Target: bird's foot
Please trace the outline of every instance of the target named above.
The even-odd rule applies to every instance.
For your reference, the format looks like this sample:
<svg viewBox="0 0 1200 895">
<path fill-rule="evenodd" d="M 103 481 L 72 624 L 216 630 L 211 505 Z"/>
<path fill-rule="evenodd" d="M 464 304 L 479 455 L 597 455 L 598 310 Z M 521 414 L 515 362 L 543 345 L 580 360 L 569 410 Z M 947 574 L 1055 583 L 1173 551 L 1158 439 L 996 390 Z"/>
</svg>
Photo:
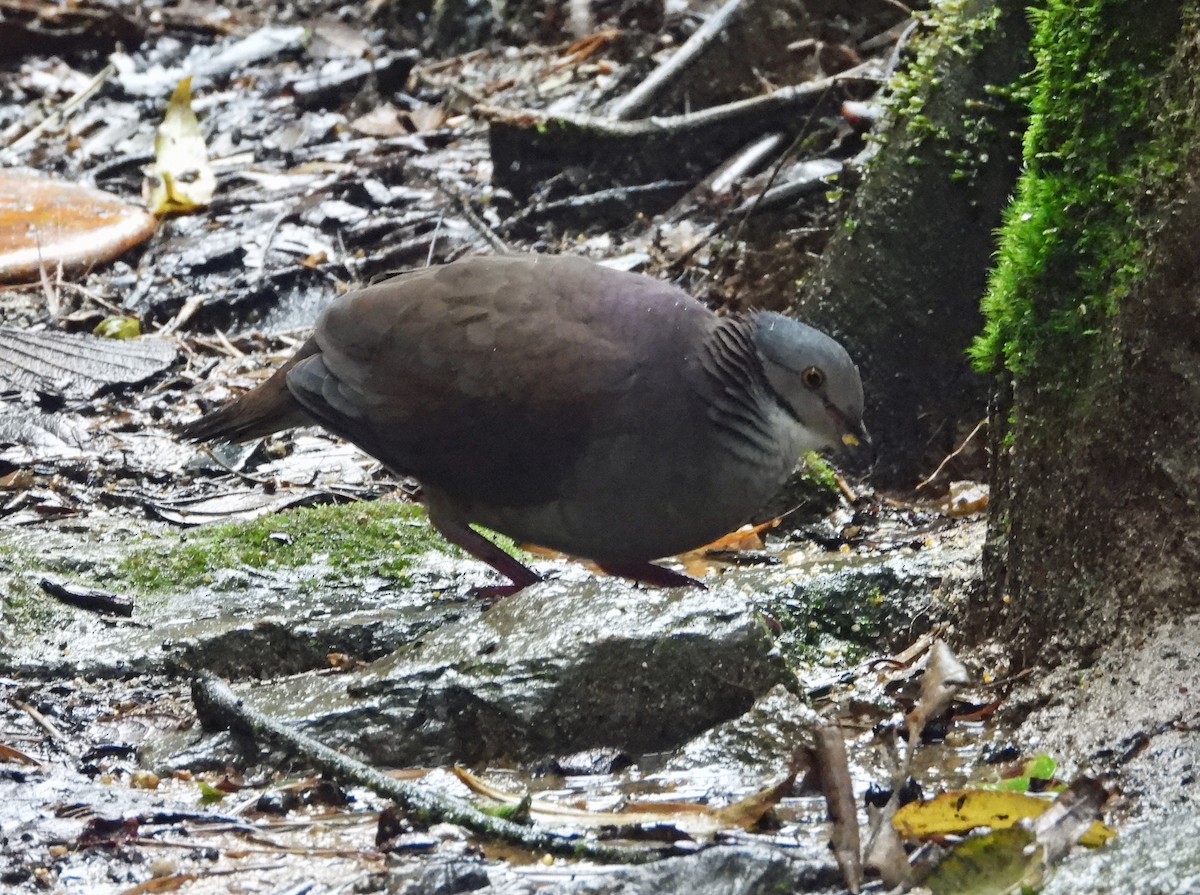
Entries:
<svg viewBox="0 0 1200 895">
<path fill-rule="evenodd" d="M 514 594 L 525 588 L 542 580 L 539 575 L 466 524 L 451 517 L 444 516 L 430 507 L 430 522 L 446 539 L 489 565 L 510 580 L 510 584 L 480 586 L 470 590 L 472 596 L 488 600 L 497 600 Z"/>
<path fill-rule="evenodd" d="M 622 563 L 597 563 L 601 570 L 610 575 L 626 578 L 638 583 L 654 587 L 695 587 L 706 589 L 705 585 L 698 579 L 649 562 L 626 562 Z"/>
</svg>

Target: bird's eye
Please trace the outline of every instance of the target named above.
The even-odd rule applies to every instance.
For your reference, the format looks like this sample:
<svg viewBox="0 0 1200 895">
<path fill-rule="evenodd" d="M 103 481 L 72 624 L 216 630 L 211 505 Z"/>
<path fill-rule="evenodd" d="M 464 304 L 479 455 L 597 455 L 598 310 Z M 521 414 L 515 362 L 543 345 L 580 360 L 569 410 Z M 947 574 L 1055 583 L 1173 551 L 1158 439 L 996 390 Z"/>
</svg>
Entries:
<svg viewBox="0 0 1200 895">
<path fill-rule="evenodd" d="M 825 381 L 825 375 L 821 369 L 815 366 L 811 366 L 802 371 L 801 376 L 804 385 L 809 389 L 814 391 L 820 389 L 823 385 Z"/>
</svg>

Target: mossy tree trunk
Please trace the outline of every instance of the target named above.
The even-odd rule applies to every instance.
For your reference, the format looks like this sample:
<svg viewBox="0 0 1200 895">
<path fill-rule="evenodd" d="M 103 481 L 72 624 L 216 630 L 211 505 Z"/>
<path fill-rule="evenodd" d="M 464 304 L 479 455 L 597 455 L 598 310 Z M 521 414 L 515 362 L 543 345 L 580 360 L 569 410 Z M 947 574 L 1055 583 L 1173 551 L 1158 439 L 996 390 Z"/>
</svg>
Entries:
<svg viewBox="0 0 1200 895">
<path fill-rule="evenodd" d="M 931 472 L 986 415 L 989 381 L 971 368 L 966 351 L 983 324 L 979 309 L 995 247 L 995 233 L 1018 176 L 1026 103 L 1014 86 L 1031 65 L 1026 3 L 1009 0 L 956 0 L 941 4 L 912 37 L 902 73 L 895 78 L 883 143 L 870 165 L 840 233 L 832 240 L 813 275 L 805 282 L 794 308 L 798 317 L 839 335 L 862 368 L 867 399 L 867 423 L 879 450 L 872 481 L 887 487 L 911 487 Z"/>
<path fill-rule="evenodd" d="M 1023 177 L 1007 219 L 985 309 L 988 323 L 975 355 L 999 373 L 1002 383 L 990 439 L 997 457 L 987 569 L 993 592 L 974 618 L 990 637 L 1001 632 L 1023 666 L 1060 651 L 1084 661 L 1123 633 L 1139 634 L 1161 617 L 1200 610 L 1200 234 L 1200 3 L 1195 0 L 1046 0 L 1034 19 L 1036 68 Z"/>
</svg>

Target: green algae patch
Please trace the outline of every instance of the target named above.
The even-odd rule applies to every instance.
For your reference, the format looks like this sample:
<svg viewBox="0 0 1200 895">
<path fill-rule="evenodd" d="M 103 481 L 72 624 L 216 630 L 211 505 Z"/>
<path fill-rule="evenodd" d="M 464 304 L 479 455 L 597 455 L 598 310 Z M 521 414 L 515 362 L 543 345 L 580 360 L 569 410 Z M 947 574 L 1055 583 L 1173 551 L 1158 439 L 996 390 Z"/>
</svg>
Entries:
<svg viewBox="0 0 1200 895">
<path fill-rule="evenodd" d="M 203 526 L 177 535 L 159 537 L 139 547 L 116 566 L 115 578 L 146 593 L 188 588 L 211 583 L 217 573 L 232 569 L 281 571 L 300 568 L 313 569 L 323 583 L 346 581 L 372 574 L 394 578 L 407 584 L 407 571 L 414 556 L 445 547 L 445 542 L 430 528 L 422 507 L 394 502 L 374 502 L 297 508 L 250 521 Z"/>
<path fill-rule="evenodd" d="M 4 544 L 0 549 L 0 646 L 5 642 L 5 629 L 12 625 L 14 629 L 25 631 L 43 630 L 51 626 L 55 617 L 56 604 L 45 597 L 36 584 L 36 579 L 29 574 L 36 566 L 29 553 Z"/>
</svg>

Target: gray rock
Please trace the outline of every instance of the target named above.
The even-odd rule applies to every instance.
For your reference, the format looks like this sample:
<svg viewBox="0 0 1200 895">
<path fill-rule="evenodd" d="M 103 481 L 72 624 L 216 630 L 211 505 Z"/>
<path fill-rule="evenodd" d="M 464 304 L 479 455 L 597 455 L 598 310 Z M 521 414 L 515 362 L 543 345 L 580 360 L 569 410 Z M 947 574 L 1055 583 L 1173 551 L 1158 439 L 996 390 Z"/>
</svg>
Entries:
<svg viewBox="0 0 1200 895">
<path fill-rule="evenodd" d="M 743 596 L 729 589 L 638 590 L 612 579 L 560 587 L 548 582 L 500 602 L 480 617 L 444 626 L 352 677 L 299 678 L 255 691 L 256 700 L 265 711 L 300 719 L 304 730 L 335 747 L 351 747 L 372 762 L 396 766 L 484 761 L 502 757 L 525 759 L 601 746 L 638 752 L 670 750 L 707 727 L 746 712 L 758 696 L 790 677 L 770 635 Z"/>
<path fill-rule="evenodd" d="M 838 873 L 830 860 L 823 858 L 816 860 L 784 849 L 761 846 L 740 845 L 715 847 L 687 856 L 667 859 L 647 865 L 622 869 L 608 874 L 559 884 L 543 891 L 547 895 L 660 895 L 664 893 L 687 893 L 691 895 L 774 895 L 781 892 L 817 892 L 840 888 Z"/>
<path fill-rule="evenodd" d="M 1177 895 L 1200 892 L 1200 818 L 1190 810 L 1121 833 L 1119 837 L 1103 849 L 1078 850 L 1055 869 L 1042 895 L 1077 895 L 1085 892 L 1089 895 Z"/>
</svg>

